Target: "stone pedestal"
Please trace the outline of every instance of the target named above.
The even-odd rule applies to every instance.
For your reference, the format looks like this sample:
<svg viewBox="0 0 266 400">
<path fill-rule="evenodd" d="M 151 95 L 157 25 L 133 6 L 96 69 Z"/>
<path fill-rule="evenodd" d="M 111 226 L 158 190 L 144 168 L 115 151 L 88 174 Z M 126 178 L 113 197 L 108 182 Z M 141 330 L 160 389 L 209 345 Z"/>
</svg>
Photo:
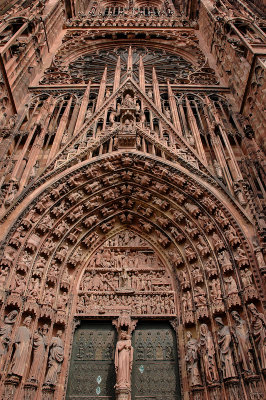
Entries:
<svg viewBox="0 0 266 400">
<path fill-rule="evenodd" d="M 116 400 L 131 400 L 131 389 L 129 388 L 116 388 Z"/>
<path fill-rule="evenodd" d="M 193 400 L 203 400 L 204 398 L 204 388 L 199 386 L 198 387 L 194 387 L 192 390 L 192 396 Z"/>
<path fill-rule="evenodd" d="M 32 400 L 36 397 L 35 396 L 38 386 L 37 384 L 28 382 L 28 383 L 25 384 L 24 389 L 24 399 L 31 400 Z"/>
<path fill-rule="evenodd" d="M 4 385 L 4 387 L 3 400 L 7 400 L 15 398 L 15 394 L 19 383 L 19 379 L 14 379 L 11 377 L 10 379 L 6 379 Z"/>
<path fill-rule="evenodd" d="M 53 388 L 49 386 L 43 386 L 42 391 L 42 400 L 53 400 L 54 398 L 54 388 Z"/>
</svg>

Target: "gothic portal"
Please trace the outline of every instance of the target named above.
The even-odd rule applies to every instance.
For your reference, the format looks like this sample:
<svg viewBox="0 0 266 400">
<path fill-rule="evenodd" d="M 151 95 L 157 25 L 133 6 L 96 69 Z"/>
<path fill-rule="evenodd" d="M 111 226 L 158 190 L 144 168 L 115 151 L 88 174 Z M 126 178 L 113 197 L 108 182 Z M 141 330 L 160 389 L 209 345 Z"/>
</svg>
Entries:
<svg viewBox="0 0 266 400">
<path fill-rule="evenodd" d="M 265 79 L 266 50 L 265 29 L 265 2 L 256 0 L 100 0 L 0 0 L 0 348 L 0 398 L 4 400 L 264 400 L 266 395 L 265 381 L 266 365 L 265 274 Z"/>
</svg>

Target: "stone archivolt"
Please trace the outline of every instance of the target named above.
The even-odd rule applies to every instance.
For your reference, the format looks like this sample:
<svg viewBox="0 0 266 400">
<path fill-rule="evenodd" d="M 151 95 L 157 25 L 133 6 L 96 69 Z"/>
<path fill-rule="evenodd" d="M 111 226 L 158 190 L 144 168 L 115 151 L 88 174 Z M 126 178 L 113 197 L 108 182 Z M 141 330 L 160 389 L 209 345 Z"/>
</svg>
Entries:
<svg viewBox="0 0 266 400">
<path fill-rule="evenodd" d="M 70 345 L 71 339 L 67 333 L 73 316 L 102 316 L 117 317 L 123 308 L 136 317 L 169 318 L 178 317 L 183 324 L 190 329 L 203 323 L 211 324 L 215 317 L 224 318 L 232 311 L 240 311 L 242 316 L 246 311 L 246 306 L 254 302 L 258 305 L 260 288 L 252 277 L 253 260 L 249 258 L 249 245 L 236 222 L 221 202 L 197 183 L 184 179 L 174 167 L 129 153 L 113 157 L 111 165 L 109 156 L 79 168 L 52 185 L 23 214 L 8 236 L 2 260 L 2 303 L 5 310 L 22 310 L 22 316 L 32 315 L 35 327 L 46 320 L 50 335 L 62 330 L 66 337 L 66 348 Z M 4 365 L 3 374 L 17 386 L 17 378 L 11 374 L 9 361 L 13 346 L 8 346 L 8 352 L 3 358 Z M 247 378 L 257 379 L 256 371 L 246 371 Z M 64 380 L 59 375 L 52 384 L 48 386 L 53 392 L 57 379 Z M 216 349 L 219 361 L 219 345 Z M 64 359 L 66 364 L 68 358 L 65 353 Z M 35 384 L 32 390 L 39 390 Z"/>
</svg>

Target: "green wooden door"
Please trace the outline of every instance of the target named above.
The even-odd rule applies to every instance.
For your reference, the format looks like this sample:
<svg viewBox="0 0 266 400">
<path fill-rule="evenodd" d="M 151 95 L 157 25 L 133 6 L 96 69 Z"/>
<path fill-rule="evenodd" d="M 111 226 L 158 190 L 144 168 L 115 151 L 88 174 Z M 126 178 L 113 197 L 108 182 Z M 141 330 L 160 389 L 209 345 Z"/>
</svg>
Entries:
<svg viewBox="0 0 266 400">
<path fill-rule="evenodd" d="M 114 355 L 114 351 L 116 340 L 116 331 L 110 322 L 103 323 L 99 322 L 82 321 L 80 326 L 76 330 L 74 335 L 67 390 L 66 400 L 78 400 L 93 399 L 115 400 L 115 392 L 114 388 L 115 382 Z"/>
<path fill-rule="evenodd" d="M 134 333 L 132 342 L 134 349 L 134 356 L 132 376 L 132 400 L 177 400 L 181 399 L 177 356 L 176 338 L 175 333 L 170 324 L 157 322 L 138 323 Z"/>
</svg>

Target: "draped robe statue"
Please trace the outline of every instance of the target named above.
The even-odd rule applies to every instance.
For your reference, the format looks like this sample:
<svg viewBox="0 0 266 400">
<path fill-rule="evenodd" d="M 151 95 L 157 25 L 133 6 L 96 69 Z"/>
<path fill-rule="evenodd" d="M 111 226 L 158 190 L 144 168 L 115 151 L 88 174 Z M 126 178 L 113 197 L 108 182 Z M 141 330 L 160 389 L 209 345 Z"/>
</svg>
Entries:
<svg viewBox="0 0 266 400">
<path fill-rule="evenodd" d="M 4 321 L 1 325 L 0 330 L 0 361 L 2 357 L 2 356 L 6 354 L 10 341 L 10 337 L 14 323 L 15 323 L 18 313 L 16 310 L 10 312 L 6 317 L 5 315 Z"/>
<path fill-rule="evenodd" d="M 234 364 L 233 353 L 231 348 L 231 344 L 232 340 L 229 328 L 228 326 L 225 326 L 221 318 L 217 317 L 215 320 L 219 328 L 217 335 L 218 337 L 218 343 L 220 351 L 220 361 L 221 359 L 223 377 L 224 379 L 237 377 L 237 375 Z"/>
<path fill-rule="evenodd" d="M 56 385 L 58 377 L 58 375 L 61 370 L 61 366 L 64 359 L 64 348 L 63 343 L 61 338 L 62 336 L 62 332 L 60 329 L 57 333 L 57 336 L 52 338 L 50 346 L 49 356 L 48 361 L 48 368 L 45 380 L 45 384 L 52 386 Z"/>
<path fill-rule="evenodd" d="M 205 372 L 207 383 L 211 383 L 215 382 L 219 380 L 219 377 L 216 364 L 215 355 L 215 350 L 212 335 L 208 328 L 207 324 L 202 324 L 200 327 L 200 339 L 199 343 L 201 351 L 202 358 Z"/>
<path fill-rule="evenodd" d="M 43 367 L 43 364 L 47 343 L 46 335 L 48 331 L 48 325 L 45 324 L 42 329 L 39 329 L 39 331 L 35 332 L 33 338 L 33 359 L 29 374 L 29 380 L 35 382 L 37 382 L 39 378 L 40 373 Z"/>
<path fill-rule="evenodd" d="M 257 346 L 259 358 L 260 358 L 261 367 L 264 371 L 266 368 L 266 321 L 264 315 L 257 310 L 256 306 L 252 303 L 248 305 L 248 309 L 251 315 L 251 318 L 252 332 L 255 342 Z"/>
<path fill-rule="evenodd" d="M 235 323 L 233 327 L 233 332 L 237 347 L 239 359 L 242 369 L 247 373 L 252 374 L 256 373 L 255 371 L 252 354 L 252 347 L 250 342 L 248 330 L 247 323 L 242 319 L 237 311 L 232 311 L 231 315 Z"/>
<path fill-rule="evenodd" d="M 131 382 L 131 375 L 133 359 L 133 348 L 131 344 L 131 340 L 129 335 L 125 332 L 122 332 L 120 340 L 117 342 L 115 354 L 115 360 L 116 380 L 116 384 L 115 386 L 117 389 L 130 388 Z"/>
<path fill-rule="evenodd" d="M 193 339 L 192 336 L 191 332 L 187 332 L 187 338 L 188 340 L 186 344 L 186 353 L 185 358 L 187 366 L 187 369 L 189 377 L 190 386 L 192 387 L 197 386 L 201 386 L 202 384 L 200 372 L 199 367 L 199 345 L 196 339 Z"/>
<path fill-rule="evenodd" d="M 23 325 L 18 328 L 14 343 L 15 349 L 12 361 L 11 368 L 11 374 L 17 376 L 21 378 L 25 371 L 27 363 L 27 358 L 29 350 L 31 343 L 31 332 L 29 328 L 30 324 L 31 324 L 32 318 L 29 316 L 24 319 Z"/>
</svg>

